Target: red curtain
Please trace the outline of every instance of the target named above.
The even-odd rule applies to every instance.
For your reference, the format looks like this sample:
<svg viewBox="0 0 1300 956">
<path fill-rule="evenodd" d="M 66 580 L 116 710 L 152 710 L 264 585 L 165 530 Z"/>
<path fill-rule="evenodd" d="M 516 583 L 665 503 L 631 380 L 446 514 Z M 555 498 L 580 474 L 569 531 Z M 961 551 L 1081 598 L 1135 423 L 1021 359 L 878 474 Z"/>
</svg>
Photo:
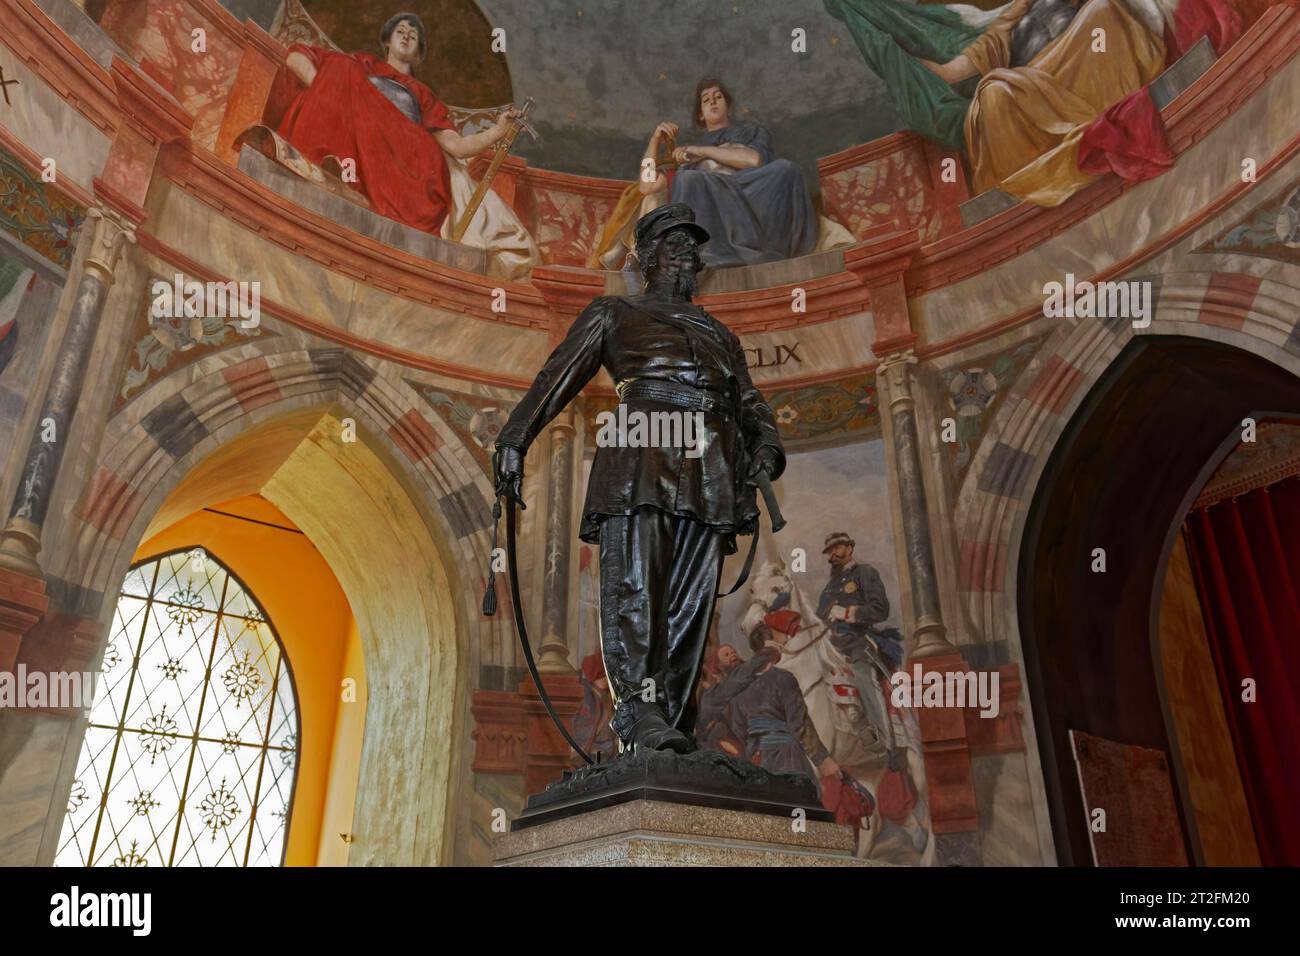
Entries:
<svg viewBox="0 0 1300 956">
<path fill-rule="evenodd" d="M 1189 549 L 1229 727 L 1263 864 L 1300 866 L 1300 524 L 1300 479 L 1293 478 L 1193 512 L 1187 522 Z M 1255 681 L 1255 702 L 1243 701 L 1243 680 Z"/>
</svg>

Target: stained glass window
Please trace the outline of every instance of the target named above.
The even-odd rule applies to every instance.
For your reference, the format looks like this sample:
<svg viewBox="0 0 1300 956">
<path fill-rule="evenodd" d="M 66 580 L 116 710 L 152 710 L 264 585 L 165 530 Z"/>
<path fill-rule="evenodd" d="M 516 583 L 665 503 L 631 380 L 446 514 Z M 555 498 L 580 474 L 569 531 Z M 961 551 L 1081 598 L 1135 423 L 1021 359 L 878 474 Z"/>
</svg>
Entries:
<svg viewBox="0 0 1300 956">
<path fill-rule="evenodd" d="M 299 750 L 299 721 L 292 677 L 275 630 L 256 601 L 231 572 L 201 547 L 149 559 L 129 570 L 117 607 L 55 861 L 65 866 L 274 866 L 282 863 Z"/>
</svg>

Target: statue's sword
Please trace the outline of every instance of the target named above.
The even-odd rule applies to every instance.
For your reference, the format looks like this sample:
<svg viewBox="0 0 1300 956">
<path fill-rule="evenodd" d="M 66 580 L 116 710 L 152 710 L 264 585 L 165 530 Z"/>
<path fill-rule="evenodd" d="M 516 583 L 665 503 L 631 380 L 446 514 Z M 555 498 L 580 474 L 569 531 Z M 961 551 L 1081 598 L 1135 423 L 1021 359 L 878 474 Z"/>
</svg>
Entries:
<svg viewBox="0 0 1300 956">
<path fill-rule="evenodd" d="M 769 478 L 766 473 L 760 470 L 756 476 L 755 481 L 764 501 L 771 525 L 773 533 L 779 532 L 786 524 Z"/>
<path fill-rule="evenodd" d="M 471 198 L 455 225 L 451 238 L 458 243 L 463 237 L 485 197 L 507 154 L 521 131 L 525 131 L 536 140 L 540 140 L 536 130 L 528 118 L 528 114 L 534 104 L 534 98 L 528 97 L 512 121 L 509 130 L 505 136 L 493 146 L 495 153 L 487 169 L 477 185 Z"/>
</svg>

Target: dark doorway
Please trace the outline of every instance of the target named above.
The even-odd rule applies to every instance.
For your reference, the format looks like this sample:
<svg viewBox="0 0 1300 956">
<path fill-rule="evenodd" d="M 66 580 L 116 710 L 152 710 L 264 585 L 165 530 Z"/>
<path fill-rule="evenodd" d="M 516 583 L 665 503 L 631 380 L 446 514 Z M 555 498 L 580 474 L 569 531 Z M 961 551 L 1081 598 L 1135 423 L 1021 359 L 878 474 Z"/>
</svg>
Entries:
<svg viewBox="0 0 1300 956">
<path fill-rule="evenodd" d="M 1197 490 L 1239 434 L 1243 418 L 1300 413 L 1300 378 L 1257 356 L 1226 345 L 1183 337 L 1151 336 L 1133 340 L 1087 396 L 1054 449 L 1032 503 L 1020 556 L 1018 602 L 1023 645 L 1058 858 L 1062 866 L 1092 864 L 1087 818 L 1069 741 L 1069 730 L 1172 753 L 1153 655 L 1153 603 L 1158 597 L 1173 529 L 1181 525 Z M 1180 793 L 1174 788 L 1188 860 L 1194 859 Z M 1105 549 L 1106 573 L 1092 571 L 1093 551 Z"/>
</svg>

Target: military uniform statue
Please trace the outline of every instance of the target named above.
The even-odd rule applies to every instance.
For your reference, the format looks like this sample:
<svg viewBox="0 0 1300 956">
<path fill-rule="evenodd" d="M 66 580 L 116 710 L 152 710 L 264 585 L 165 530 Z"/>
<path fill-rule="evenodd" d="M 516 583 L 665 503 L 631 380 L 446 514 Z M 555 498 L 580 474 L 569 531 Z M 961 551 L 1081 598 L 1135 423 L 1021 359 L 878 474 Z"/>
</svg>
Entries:
<svg viewBox="0 0 1300 956">
<path fill-rule="evenodd" d="M 709 237 L 687 205 L 673 202 L 648 213 L 635 226 L 637 253 L 645 283 L 643 295 L 598 297 L 578 317 L 498 434 L 497 493 L 519 500 L 525 451 L 547 422 L 561 411 L 603 365 L 614 382 L 633 434 L 638 416 L 688 415 L 703 428 L 660 428 L 657 442 L 620 433 L 615 441 L 599 441 L 581 521 L 580 539 L 600 545 L 600 611 L 603 661 L 615 707 L 611 723 L 624 750 L 641 748 L 687 752 L 694 749 L 695 697 L 723 556 L 736 550 L 735 535 L 755 532 L 758 514 L 753 483 L 760 471 L 775 480 L 785 468 L 785 457 L 773 414 L 749 376 L 741 343 L 731 331 L 691 301 L 702 264 L 698 249 Z"/>
</svg>

